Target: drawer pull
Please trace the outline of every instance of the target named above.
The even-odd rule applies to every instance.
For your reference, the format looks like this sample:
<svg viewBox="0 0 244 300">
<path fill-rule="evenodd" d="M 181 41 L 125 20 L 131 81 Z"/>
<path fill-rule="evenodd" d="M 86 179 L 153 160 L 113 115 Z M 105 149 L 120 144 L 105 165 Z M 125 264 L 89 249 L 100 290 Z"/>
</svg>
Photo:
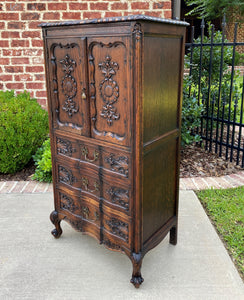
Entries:
<svg viewBox="0 0 244 300">
<path fill-rule="evenodd" d="M 95 150 L 94 151 L 93 155 L 93 159 L 89 159 L 88 156 L 89 151 L 88 151 L 87 147 L 83 147 L 81 150 L 83 157 L 84 155 L 85 161 L 91 162 L 95 162 L 98 158 L 99 156 L 99 152 Z"/>
<path fill-rule="evenodd" d="M 95 210 L 94 215 L 95 219 L 92 219 L 90 215 L 92 215 L 89 213 L 91 213 L 90 209 L 86 206 L 82 207 L 82 209 L 83 217 L 88 220 L 93 221 L 98 221 L 99 219 L 99 213 L 96 211 Z"/>
<path fill-rule="evenodd" d="M 82 207 L 82 210 L 83 214 L 87 220 L 89 217 L 90 211 L 88 207 Z"/>
<path fill-rule="evenodd" d="M 88 178 L 84 177 L 82 177 L 82 185 L 84 186 L 84 190 L 92 193 L 100 190 L 100 186 L 98 182 L 95 181 L 93 185 L 94 189 L 90 189 L 89 186 L 89 182 Z"/>
<path fill-rule="evenodd" d="M 96 210 L 94 213 L 95 219 L 95 221 L 98 221 L 99 219 L 99 214 Z"/>
</svg>

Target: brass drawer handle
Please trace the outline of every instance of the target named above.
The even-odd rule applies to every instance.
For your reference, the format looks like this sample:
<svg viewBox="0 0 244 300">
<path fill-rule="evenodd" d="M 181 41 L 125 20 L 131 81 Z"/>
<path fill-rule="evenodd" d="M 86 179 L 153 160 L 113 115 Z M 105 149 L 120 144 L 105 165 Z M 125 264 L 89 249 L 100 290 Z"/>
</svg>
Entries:
<svg viewBox="0 0 244 300">
<path fill-rule="evenodd" d="M 89 182 L 88 178 L 84 177 L 82 177 L 82 184 L 84 188 L 84 190 L 92 193 L 100 190 L 100 186 L 98 182 L 95 181 L 93 185 L 94 187 L 94 189 L 90 189 L 89 186 Z"/>
<path fill-rule="evenodd" d="M 96 210 L 94 213 L 95 219 L 95 221 L 98 221 L 99 219 L 99 214 Z"/>
<path fill-rule="evenodd" d="M 99 214 L 96 210 L 94 213 L 94 219 L 92 219 L 90 213 L 91 213 L 88 207 L 87 206 L 83 206 L 85 207 L 82 207 L 82 212 L 85 219 L 93 221 L 98 221 L 99 219 Z"/>
<path fill-rule="evenodd" d="M 85 161 L 91 162 L 95 162 L 98 158 L 99 156 L 99 152 L 96 150 L 94 150 L 93 155 L 93 159 L 89 159 L 88 156 L 89 151 L 88 151 L 87 147 L 83 147 L 81 150 L 81 152 L 85 159 Z"/>
</svg>

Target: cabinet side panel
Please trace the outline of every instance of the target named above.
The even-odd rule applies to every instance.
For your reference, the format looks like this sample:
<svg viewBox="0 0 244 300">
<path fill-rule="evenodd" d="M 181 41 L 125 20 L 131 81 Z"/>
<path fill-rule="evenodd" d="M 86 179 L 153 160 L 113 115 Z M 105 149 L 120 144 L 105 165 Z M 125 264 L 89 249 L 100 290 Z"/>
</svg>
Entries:
<svg viewBox="0 0 244 300">
<path fill-rule="evenodd" d="M 182 36 L 166 36 L 156 35 L 154 36 L 145 36 L 144 41 L 144 100 L 143 121 L 144 127 L 143 142 L 146 143 L 156 139 L 170 131 L 171 131 L 178 127 L 178 100 L 179 76 L 181 61 L 181 56 Z"/>
<path fill-rule="evenodd" d="M 148 152 L 144 154 L 143 163 L 143 243 L 149 238 L 167 222 L 172 217 L 176 215 L 176 188 L 175 190 L 176 182 L 176 166 L 177 140 L 178 138 L 174 136 L 170 136 L 170 137 L 163 139 L 157 147 L 151 148 Z"/>
</svg>

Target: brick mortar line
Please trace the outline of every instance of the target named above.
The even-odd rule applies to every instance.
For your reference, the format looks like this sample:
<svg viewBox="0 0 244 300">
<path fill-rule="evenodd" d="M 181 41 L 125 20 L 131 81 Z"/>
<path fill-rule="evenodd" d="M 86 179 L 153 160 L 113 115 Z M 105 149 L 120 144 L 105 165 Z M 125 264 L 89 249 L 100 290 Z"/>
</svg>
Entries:
<svg viewBox="0 0 244 300">
<path fill-rule="evenodd" d="M 40 183 L 41 182 L 37 182 L 31 193 L 35 193 L 35 191 L 39 185 Z"/>
<path fill-rule="evenodd" d="M 18 183 L 18 181 L 14 181 L 14 184 L 13 185 L 7 193 L 11 193 Z"/>
<path fill-rule="evenodd" d="M 1 187 L 0 190 L 1 191 L 3 189 L 6 184 L 6 180 Z"/>
<path fill-rule="evenodd" d="M 27 181 L 23 188 L 21 189 L 20 193 L 23 193 L 26 187 L 29 185 L 30 181 Z"/>
<path fill-rule="evenodd" d="M 230 177 L 227 175 L 223 176 L 222 178 L 226 183 L 232 185 L 230 186 L 235 187 L 233 184 L 233 182 L 236 182 L 236 180 L 234 180 Z M 231 179 L 229 182 L 227 179 L 227 177 Z M 238 180 L 237 182 L 239 182 Z"/>
<path fill-rule="evenodd" d="M 211 188 L 207 181 L 204 177 L 201 177 L 204 183 L 207 188 L 207 189 Z"/>
</svg>

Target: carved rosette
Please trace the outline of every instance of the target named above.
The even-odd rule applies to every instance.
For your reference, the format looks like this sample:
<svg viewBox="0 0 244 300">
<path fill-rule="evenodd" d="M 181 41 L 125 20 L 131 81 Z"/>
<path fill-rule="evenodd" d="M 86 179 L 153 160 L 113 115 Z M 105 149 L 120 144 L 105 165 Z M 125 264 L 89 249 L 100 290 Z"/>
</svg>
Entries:
<svg viewBox="0 0 244 300">
<path fill-rule="evenodd" d="M 65 58 L 59 61 L 62 65 L 62 69 L 65 75 L 64 76 L 61 83 L 62 91 L 64 94 L 66 98 L 65 102 L 62 108 L 67 113 L 70 118 L 73 114 L 78 112 L 78 108 L 76 106 L 76 102 L 72 99 L 76 96 L 77 92 L 77 83 L 75 79 L 71 74 L 76 66 L 76 62 L 72 59 L 70 57 L 67 53 L 65 57 Z"/>
<path fill-rule="evenodd" d="M 100 116 L 106 119 L 109 126 L 113 125 L 113 121 L 120 119 L 120 115 L 117 111 L 113 104 L 118 101 L 119 95 L 119 88 L 117 83 L 113 78 L 116 74 L 116 70 L 120 69 L 118 63 L 111 61 L 111 57 L 110 56 L 106 56 L 105 61 L 98 64 L 99 67 L 101 71 L 104 76 L 104 78 L 100 83 L 99 87 L 101 96 L 105 104 L 103 107 L 102 111 L 100 112 Z"/>
</svg>

